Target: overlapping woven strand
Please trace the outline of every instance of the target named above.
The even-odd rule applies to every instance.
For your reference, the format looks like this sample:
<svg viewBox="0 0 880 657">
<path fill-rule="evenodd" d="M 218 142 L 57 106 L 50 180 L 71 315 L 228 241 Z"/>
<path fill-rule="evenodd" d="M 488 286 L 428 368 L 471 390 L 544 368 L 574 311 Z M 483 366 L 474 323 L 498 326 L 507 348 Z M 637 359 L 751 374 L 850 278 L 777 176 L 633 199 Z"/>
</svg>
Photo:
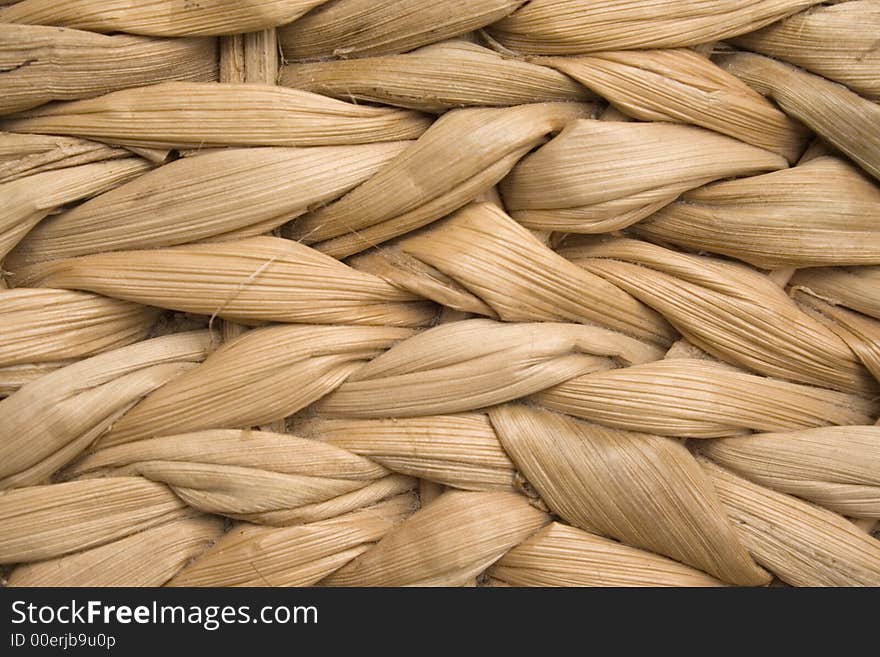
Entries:
<svg viewBox="0 0 880 657">
<path fill-rule="evenodd" d="M 625 1 L 607 0 L 272 0 L 131 3 L 118 0 L 0 0 L 0 578 L 9 586 L 880 586 L 880 0 Z"/>
</svg>

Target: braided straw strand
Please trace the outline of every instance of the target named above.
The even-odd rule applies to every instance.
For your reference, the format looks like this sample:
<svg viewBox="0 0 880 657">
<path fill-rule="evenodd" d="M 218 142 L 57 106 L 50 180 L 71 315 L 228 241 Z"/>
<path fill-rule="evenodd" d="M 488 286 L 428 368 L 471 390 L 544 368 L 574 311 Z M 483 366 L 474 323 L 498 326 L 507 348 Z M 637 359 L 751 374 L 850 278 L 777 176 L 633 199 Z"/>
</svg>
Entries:
<svg viewBox="0 0 880 657">
<path fill-rule="evenodd" d="M 0 587 L 879 587 L 880 571 L 880 0 L 69 0 L 0 0 Z"/>
</svg>

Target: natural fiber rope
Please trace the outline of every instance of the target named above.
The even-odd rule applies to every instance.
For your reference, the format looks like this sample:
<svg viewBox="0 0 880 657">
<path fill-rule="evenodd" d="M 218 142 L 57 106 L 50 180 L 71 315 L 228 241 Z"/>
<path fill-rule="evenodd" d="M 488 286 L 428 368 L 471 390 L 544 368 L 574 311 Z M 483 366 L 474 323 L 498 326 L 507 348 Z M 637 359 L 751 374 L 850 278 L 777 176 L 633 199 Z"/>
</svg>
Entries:
<svg viewBox="0 0 880 657">
<path fill-rule="evenodd" d="M 796 586 L 880 585 L 880 542 L 871 533 L 880 517 L 880 236 L 874 222 L 880 208 L 880 58 L 871 27 L 880 25 L 880 1 L 854 0 L 828 6 L 809 0 L 633 4 L 619 0 L 332 0 L 202 1 L 184 11 L 175 3 L 23 0 L 0 5 L 0 342 L 0 557 L 12 586 L 766 585 L 774 579 Z"/>
</svg>

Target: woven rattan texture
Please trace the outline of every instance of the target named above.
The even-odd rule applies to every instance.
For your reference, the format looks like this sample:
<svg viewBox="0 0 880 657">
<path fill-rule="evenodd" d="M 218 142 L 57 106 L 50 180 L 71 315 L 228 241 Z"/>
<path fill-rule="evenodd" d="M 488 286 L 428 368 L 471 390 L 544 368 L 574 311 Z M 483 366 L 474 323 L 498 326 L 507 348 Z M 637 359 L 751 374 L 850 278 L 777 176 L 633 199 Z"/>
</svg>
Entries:
<svg viewBox="0 0 880 657">
<path fill-rule="evenodd" d="M 0 22 L 0 576 L 8 586 L 880 586 L 880 251 L 880 0 L 625 1 L 621 0 L 155 0 L 1 0 Z"/>
</svg>

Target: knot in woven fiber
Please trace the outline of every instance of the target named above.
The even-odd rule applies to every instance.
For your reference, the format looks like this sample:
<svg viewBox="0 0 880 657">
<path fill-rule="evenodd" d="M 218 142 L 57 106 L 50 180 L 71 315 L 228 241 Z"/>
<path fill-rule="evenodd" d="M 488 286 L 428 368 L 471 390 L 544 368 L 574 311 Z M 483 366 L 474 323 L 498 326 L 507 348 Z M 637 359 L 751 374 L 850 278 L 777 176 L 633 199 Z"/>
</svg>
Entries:
<svg viewBox="0 0 880 657">
<path fill-rule="evenodd" d="M 130 3 L 116 0 L 0 0 L 0 585 L 34 586 L 880 586 L 880 229 L 880 51 L 877 47 L 880 2 L 599 0 L 273 0 Z"/>
</svg>

